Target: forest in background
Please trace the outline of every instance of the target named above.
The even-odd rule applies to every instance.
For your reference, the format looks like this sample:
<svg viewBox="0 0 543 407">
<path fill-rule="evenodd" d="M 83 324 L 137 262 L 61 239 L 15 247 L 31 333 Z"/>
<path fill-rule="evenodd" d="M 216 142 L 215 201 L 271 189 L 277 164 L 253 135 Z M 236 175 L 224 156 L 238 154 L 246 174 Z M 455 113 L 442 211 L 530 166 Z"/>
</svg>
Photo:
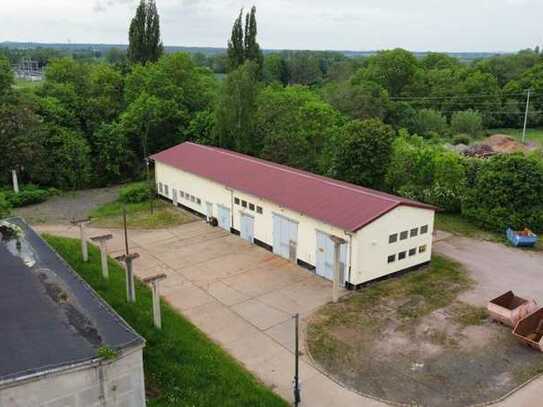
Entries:
<svg viewBox="0 0 543 407">
<path fill-rule="evenodd" d="M 353 57 L 337 52 L 302 51 L 262 52 L 257 41 L 256 10 L 240 14 L 234 23 L 226 53 L 210 55 L 183 52 L 163 53 L 157 11 L 149 8 L 153 1 L 143 1 L 142 15 L 136 14 L 130 28 L 131 44 L 126 51 L 114 48 L 102 55 L 75 53 L 68 55 L 57 49 L 0 49 L 0 141 L 4 148 L 0 168 L 0 182 L 6 192 L 0 192 L 0 207 L 17 206 L 7 192 L 12 169 L 17 169 L 24 184 L 67 190 L 108 185 L 141 178 L 147 156 L 186 140 L 223 147 L 335 178 L 431 203 L 449 212 L 459 213 L 485 228 L 502 231 L 509 226 L 543 231 L 543 161 L 540 148 L 526 154 L 499 155 L 488 159 L 467 157 L 448 148 L 446 144 L 469 144 L 483 137 L 489 128 L 522 128 L 528 89 L 532 93 L 528 119 L 530 127 L 543 126 L 543 56 L 538 48 L 468 62 L 442 53 L 429 53 L 421 57 L 403 49 L 385 50 L 369 56 Z M 11 65 L 22 55 L 32 57 L 45 67 L 45 79 L 36 87 L 15 86 Z M 152 27 L 146 25 L 144 16 L 150 9 L 156 19 Z M 223 79 L 216 73 L 227 72 Z M 142 35 L 150 29 L 153 35 Z"/>
</svg>

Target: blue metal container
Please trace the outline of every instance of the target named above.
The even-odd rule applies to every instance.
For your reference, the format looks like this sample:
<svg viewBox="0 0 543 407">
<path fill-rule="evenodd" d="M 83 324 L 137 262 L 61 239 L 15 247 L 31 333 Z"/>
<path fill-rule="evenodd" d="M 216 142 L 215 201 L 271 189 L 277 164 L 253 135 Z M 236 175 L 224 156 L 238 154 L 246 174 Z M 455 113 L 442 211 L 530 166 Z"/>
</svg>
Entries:
<svg viewBox="0 0 543 407">
<path fill-rule="evenodd" d="M 514 247 L 533 247 L 537 243 L 538 237 L 537 235 L 531 232 L 527 235 L 523 235 L 518 232 L 508 228 L 506 234 L 508 239 Z"/>
</svg>

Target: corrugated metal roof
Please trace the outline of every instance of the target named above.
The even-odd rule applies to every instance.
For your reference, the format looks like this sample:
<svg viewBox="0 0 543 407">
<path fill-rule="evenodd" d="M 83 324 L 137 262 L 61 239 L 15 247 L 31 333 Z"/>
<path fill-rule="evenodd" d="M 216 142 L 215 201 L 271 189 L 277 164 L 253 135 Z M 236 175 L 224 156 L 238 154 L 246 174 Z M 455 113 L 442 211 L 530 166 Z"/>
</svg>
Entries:
<svg viewBox="0 0 543 407">
<path fill-rule="evenodd" d="M 211 180 L 237 190 L 271 201 L 280 206 L 300 213 L 347 231 L 354 232 L 391 210 L 400 205 L 424 208 L 435 210 L 433 206 L 317 175 L 219 148 L 185 142 L 150 157 L 156 161 Z"/>
</svg>

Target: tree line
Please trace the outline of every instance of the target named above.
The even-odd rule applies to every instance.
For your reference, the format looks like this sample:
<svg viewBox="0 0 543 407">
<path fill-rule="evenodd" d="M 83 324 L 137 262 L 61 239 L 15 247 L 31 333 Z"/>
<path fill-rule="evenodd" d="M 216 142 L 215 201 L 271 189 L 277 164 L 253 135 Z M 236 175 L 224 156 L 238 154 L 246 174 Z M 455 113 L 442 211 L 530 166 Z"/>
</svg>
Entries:
<svg viewBox="0 0 543 407">
<path fill-rule="evenodd" d="M 533 107 L 529 117 L 534 126 L 540 123 L 540 82 L 543 60 L 539 52 L 529 50 L 466 64 L 444 54 L 430 54 L 421 59 L 402 49 L 382 51 L 368 58 L 349 58 L 333 52 L 287 52 L 263 54 L 258 41 L 256 8 L 237 14 L 228 43 L 228 51 L 223 62 L 228 75 L 222 80 L 196 56 L 183 53 L 163 54 L 158 11 L 153 0 L 143 0 L 130 24 L 128 53 L 106 61 L 89 61 L 66 57 L 54 58 L 48 63 L 43 84 L 30 90 L 15 87 L 9 61 L 0 57 L 0 143 L 5 146 L 0 164 L 0 184 L 8 185 L 11 168 L 18 170 L 23 183 L 63 189 L 72 189 L 113 184 L 141 177 L 147 156 L 186 140 L 223 147 L 327 176 L 432 203 L 452 213 L 461 213 L 488 228 L 500 230 L 505 226 L 543 228 L 543 166 L 540 154 L 502 156 L 485 160 L 466 158 L 443 146 L 460 138 L 467 142 L 482 135 L 485 128 L 497 126 L 519 126 L 526 88 L 534 91 Z"/>
</svg>

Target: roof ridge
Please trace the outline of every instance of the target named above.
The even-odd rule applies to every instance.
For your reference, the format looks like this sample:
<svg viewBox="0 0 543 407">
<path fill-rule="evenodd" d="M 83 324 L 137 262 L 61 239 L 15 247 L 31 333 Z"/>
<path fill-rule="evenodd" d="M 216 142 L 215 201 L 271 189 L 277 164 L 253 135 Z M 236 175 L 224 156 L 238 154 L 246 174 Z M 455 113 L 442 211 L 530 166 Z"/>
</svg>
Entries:
<svg viewBox="0 0 543 407">
<path fill-rule="evenodd" d="M 389 196 L 375 192 L 371 192 L 364 188 L 360 187 L 350 187 L 341 183 L 341 182 L 328 177 L 318 175 L 302 170 L 288 168 L 280 164 L 270 162 L 243 154 L 226 150 L 218 147 L 214 147 L 191 142 L 186 142 L 186 143 L 205 149 L 214 151 L 233 157 L 242 159 L 253 162 L 288 173 L 311 179 L 317 178 L 321 181 L 333 186 L 334 186 L 355 192 L 390 201 L 397 204 L 403 202 L 402 199 L 395 199 Z"/>
</svg>

